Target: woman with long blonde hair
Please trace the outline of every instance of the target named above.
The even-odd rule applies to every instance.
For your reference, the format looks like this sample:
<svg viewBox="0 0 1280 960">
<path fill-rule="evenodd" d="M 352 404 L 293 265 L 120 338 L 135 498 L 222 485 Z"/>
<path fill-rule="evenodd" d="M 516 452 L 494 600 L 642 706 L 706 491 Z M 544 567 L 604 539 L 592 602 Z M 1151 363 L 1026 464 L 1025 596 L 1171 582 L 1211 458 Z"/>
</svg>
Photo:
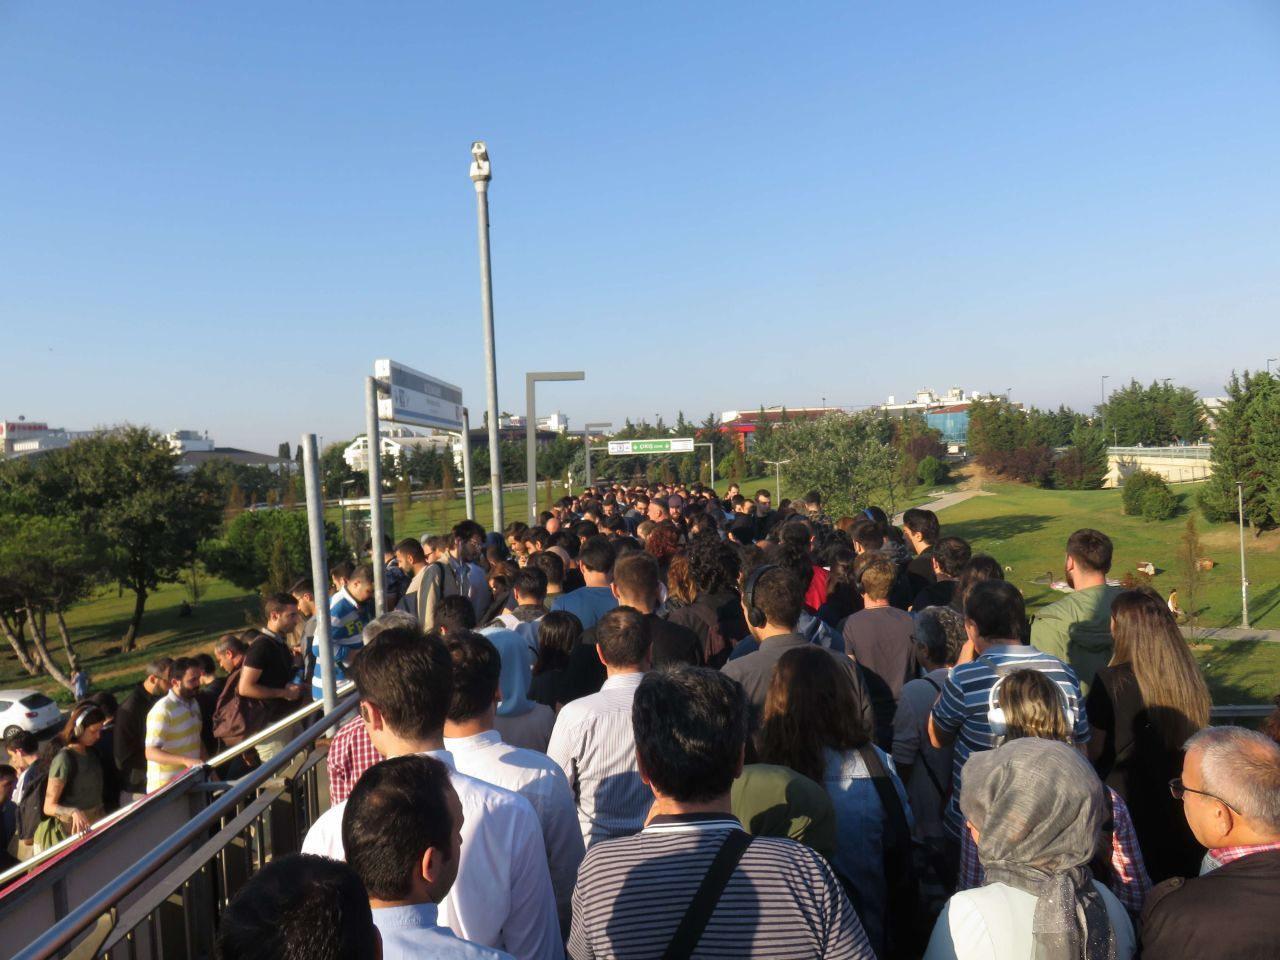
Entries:
<svg viewBox="0 0 1280 960">
<path fill-rule="evenodd" d="M 1103 780 L 1125 799 L 1133 815 L 1134 824 L 1153 882 L 1173 876 L 1196 876 L 1203 852 L 1187 825 L 1180 803 L 1171 797 L 1166 783 L 1181 772 L 1183 745 L 1192 734 L 1208 725 L 1211 702 L 1204 678 L 1166 602 L 1153 589 L 1141 588 L 1121 593 L 1112 604 L 1111 628 L 1116 648 L 1110 665 L 1100 670 L 1087 698 L 1087 711 L 1091 726 L 1090 757 Z"/>
</svg>

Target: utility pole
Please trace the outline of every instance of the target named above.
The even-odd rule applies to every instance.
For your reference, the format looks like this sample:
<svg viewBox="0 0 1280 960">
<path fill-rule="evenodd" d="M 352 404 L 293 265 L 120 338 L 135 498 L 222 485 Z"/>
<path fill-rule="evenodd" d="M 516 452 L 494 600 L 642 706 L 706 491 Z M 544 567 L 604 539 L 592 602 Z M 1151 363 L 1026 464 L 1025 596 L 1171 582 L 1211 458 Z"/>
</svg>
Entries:
<svg viewBox="0 0 1280 960">
<path fill-rule="evenodd" d="M 1241 628 L 1249 629 L 1248 592 L 1248 582 L 1246 568 L 1243 503 L 1243 485 L 1242 481 L 1237 481 L 1238 497 L 1238 511 L 1241 571 L 1242 617 Z"/>
<path fill-rule="evenodd" d="M 476 189 L 481 275 L 482 303 L 486 372 L 486 381 L 490 462 L 490 488 L 492 503 L 492 530 L 500 532 L 504 529 L 503 495 L 499 416 L 492 294 L 487 188 L 491 178 L 491 166 L 484 141 L 474 141 L 471 148 L 472 162 L 469 175 Z"/>
</svg>

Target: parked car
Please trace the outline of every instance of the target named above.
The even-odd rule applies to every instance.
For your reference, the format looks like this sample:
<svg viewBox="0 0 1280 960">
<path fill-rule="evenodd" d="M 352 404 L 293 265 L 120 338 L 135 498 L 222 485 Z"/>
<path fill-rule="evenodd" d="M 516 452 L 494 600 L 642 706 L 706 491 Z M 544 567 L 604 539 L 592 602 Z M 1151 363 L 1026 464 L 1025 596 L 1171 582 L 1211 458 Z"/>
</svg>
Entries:
<svg viewBox="0 0 1280 960">
<path fill-rule="evenodd" d="M 30 689 L 0 690 L 0 730 L 5 738 L 21 729 L 39 734 L 62 723 L 62 712 L 55 701 L 39 691 Z"/>
</svg>

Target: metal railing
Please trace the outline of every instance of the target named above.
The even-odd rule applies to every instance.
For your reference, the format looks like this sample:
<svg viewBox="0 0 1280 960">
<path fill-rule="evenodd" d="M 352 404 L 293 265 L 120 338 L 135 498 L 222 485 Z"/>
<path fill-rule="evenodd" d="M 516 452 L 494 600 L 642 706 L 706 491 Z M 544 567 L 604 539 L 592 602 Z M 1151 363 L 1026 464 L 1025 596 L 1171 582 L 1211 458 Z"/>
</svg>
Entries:
<svg viewBox="0 0 1280 960">
<path fill-rule="evenodd" d="M 1164 446 L 1158 447 L 1112 446 L 1108 447 L 1108 456 L 1114 458 L 1137 457 L 1147 457 L 1167 459 L 1184 459 L 1207 460 L 1211 458 L 1212 446 L 1208 445 L 1199 446 Z"/>
<path fill-rule="evenodd" d="M 221 911 L 253 872 L 274 857 L 298 850 L 307 829 L 328 805 L 327 777 L 322 774 L 327 745 L 316 748 L 317 741 L 341 722 L 355 707 L 356 697 L 350 696 L 321 718 L 322 702 L 312 703 L 113 816 L 111 822 L 65 842 L 0 877 L 17 879 L 0 897 L 0 943 L 29 945 L 12 955 L 23 960 L 58 957 L 197 958 L 211 956 Z M 208 779 L 213 768 L 311 717 L 318 717 L 275 755 L 234 782 Z"/>
</svg>

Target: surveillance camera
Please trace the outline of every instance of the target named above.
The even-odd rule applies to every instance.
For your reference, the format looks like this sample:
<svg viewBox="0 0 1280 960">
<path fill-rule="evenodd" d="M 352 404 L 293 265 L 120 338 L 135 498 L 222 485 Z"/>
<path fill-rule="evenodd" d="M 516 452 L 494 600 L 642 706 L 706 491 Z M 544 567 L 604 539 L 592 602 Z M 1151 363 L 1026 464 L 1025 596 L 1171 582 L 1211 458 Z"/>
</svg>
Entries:
<svg viewBox="0 0 1280 960">
<path fill-rule="evenodd" d="M 470 169 L 470 178 L 476 182 L 488 181 L 491 175 L 490 170 L 490 163 L 484 141 L 474 141 L 471 148 L 473 159 Z"/>
</svg>

